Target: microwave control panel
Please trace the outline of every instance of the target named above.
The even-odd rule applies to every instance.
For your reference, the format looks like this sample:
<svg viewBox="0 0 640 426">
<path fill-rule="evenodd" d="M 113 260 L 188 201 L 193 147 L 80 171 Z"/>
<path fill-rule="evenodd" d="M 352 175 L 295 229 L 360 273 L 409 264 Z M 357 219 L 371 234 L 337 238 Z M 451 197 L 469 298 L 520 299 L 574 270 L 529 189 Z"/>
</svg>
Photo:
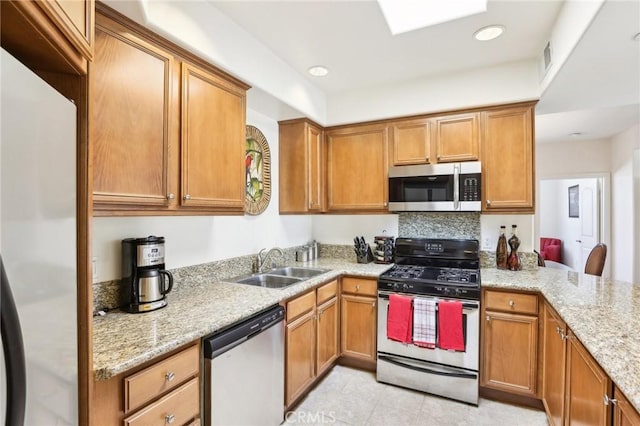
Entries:
<svg viewBox="0 0 640 426">
<path fill-rule="evenodd" d="M 481 185 L 480 178 L 480 174 L 465 174 L 460 176 L 460 201 L 481 201 L 481 194 L 480 189 Z"/>
</svg>

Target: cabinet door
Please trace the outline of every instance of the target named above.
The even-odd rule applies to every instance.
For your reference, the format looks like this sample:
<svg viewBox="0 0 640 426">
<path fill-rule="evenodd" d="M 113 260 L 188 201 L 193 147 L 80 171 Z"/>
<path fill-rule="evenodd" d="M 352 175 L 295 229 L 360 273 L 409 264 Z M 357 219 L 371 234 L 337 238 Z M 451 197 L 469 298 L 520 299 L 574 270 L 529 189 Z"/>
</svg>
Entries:
<svg viewBox="0 0 640 426">
<path fill-rule="evenodd" d="M 182 155 L 181 183 L 182 195 L 181 202 L 183 206 L 206 207 L 213 209 L 242 211 L 244 207 L 245 185 L 244 155 L 245 149 L 245 91 L 217 76 L 189 64 L 182 63 L 181 127 Z"/>
<path fill-rule="evenodd" d="M 509 392 L 530 395 L 536 395 L 537 361 L 537 341 L 538 321 L 537 317 L 533 316 L 486 311 L 483 326 L 483 367 L 481 373 L 481 385 Z"/>
<path fill-rule="evenodd" d="M 337 296 L 333 298 L 321 305 L 317 309 L 317 375 L 319 375 L 332 365 L 333 361 L 337 359 L 339 354 L 338 329 L 338 305 Z"/>
<path fill-rule="evenodd" d="M 469 161 L 477 160 L 479 156 L 479 113 L 470 113 L 441 117 L 434 120 L 435 124 L 436 156 L 437 162 L 446 162 Z"/>
<path fill-rule="evenodd" d="M 376 357 L 376 298 L 371 297 L 356 296 L 344 293 L 341 297 L 341 347 L 342 355 L 371 361 L 375 361 Z"/>
<path fill-rule="evenodd" d="M 571 331 L 568 333 L 567 356 L 566 404 L 565 417 L 565 424 L 600 425 L 611 425 L 611 404 L 605 405 L 603 401 L 605 395 L 611 397 L 611 381 Z"/>
<path fill-rule="evenodd" d="M 287 325 L 286 330 L 286 393 L 285 398 L 287 407 L 299 396 L 305 391 L 307 387 L 315 379 L 316 332 L 315 310 L 313 310 L 295 321 Z"/>
<path fill-rule="evenodd" d="M 431 122 L 427 119 L 405 121 L 391 124 L 391 130 L 393 149 L 393 165 L 420 164 L 425 164 L 431 162 Z"/>
<path fill-rule="evenodd" d="M 565 381 L 566 347 L 564 336 L 566 335 L 566 327 L 564 323 L 551 309 L 545 302 L 543 313 L 543 363 L 542 400 L 551 426 L 561 426 L 563 419 L 564 401 L 565 397 L 564 388 Z"/>
<path fill-rule="evenodd" d="M 368 211 L 383 211 L 387 209 L 388 163 L 387 125 L 369 125 L 326 131 L 327 141 L 327 194 L 329 211 L 347 211 L 351 210 Z"/>
<path fill-rule="evenodd" d="M 318 127 L 306 124 L 307 141 L 306 145 L 307 155 L 307 163 L 308 171 L 307 176 L 308 210 L 314 212 L 323 210 L 323 201 L 324 197 L 323 190 L 323 162 L 322 164 L 323 135 L 322 130 Z"/>
<path fill-rule="evenodd" d="M 640 426 L 640 415 L 634 408 L 618 388 L 614 388 L 614 398 L 616 402 L 613 408 L 614 413 L 613 420 L 613 424 L 617 426 Z"/>
<path fill-rule="evenodd" d="M 321 211 L 324 207 L 323 174 L 324 169 L 323 158 L 323 133 L 321 128 L 303 120 L 291 120 L 279 123 L 279 171 L 280 175 L 279 184 L 280 191 L 279 198 L 279 205 L 280 213 L 304 213 Z"/>
<path fill-rule="evenodd" d="M 533 213 L 534 208 L 533 169 L 534 160 L 533 155 L 533 107 L 519 107 L 493 111 L 483 112 L 483 126 L 484 130 L 481 159 L 482 163 L 482 193 L 484 200 L 482 208 L 484 212 L 528 212 Z"/>
<path fill-rule="evenodd" d="M 136 37 L 124 28 L 99 15 L 96 30 L 96 55 L 91 70 L 93 96 L 92 106 L 92 135 L 94 167 L 94 201 L 97 210 L 125 205 L 138 206 L 168 206 L 168 183 L 169 117 L 172 112 L 170 97 L 173 56 Z"/>
</svg>

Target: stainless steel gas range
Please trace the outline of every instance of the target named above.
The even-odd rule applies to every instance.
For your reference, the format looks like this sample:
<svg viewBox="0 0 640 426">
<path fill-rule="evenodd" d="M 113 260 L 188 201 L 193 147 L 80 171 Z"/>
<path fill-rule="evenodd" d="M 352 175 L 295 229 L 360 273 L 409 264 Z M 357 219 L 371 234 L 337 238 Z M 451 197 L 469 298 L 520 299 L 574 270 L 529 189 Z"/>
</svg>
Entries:
<svg viewBox="0 0 640 426">
<path fill-rule="evenodd" d="M 476 405 L 478 404 L 479 362 L 480 273 L 479 262 L 479 245 L 477 240 L 429 239 L 420 238 L 397 238 L 395 250 L 395 265 L 378 278 L 378 314 L 377 381 L 419 390 Z M 410 299 L 413 332 L 411 337 L 402 342 L 389 337 L 387 328 L 390 302 L 401 299 L 393 295 L 402 296 L 408 309 Z M 449 341 L 449 330 L 440 328 L 450 321 L 451 306 L 455 306 L 453 313 L 461 312 L 462 318 L 457 320 L 459 345 L 455 350 L 443 342 Z M 430 331 L 431 345 L 415 339 L 418 325 L 423 333 L 425 324 Z M 424 305 L 431 307 L 425 317 Z M 443 316 L 446 307 L 447 317 Z"/>
</svg>

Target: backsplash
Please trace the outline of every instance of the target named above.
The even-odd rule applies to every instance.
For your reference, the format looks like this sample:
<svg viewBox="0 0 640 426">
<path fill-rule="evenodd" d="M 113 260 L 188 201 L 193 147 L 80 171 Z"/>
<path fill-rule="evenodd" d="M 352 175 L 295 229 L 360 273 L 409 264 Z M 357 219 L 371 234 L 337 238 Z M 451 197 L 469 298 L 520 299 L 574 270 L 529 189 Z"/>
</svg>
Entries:
<svg viewBox="0 0 640 426">
<path fill-rule="evenodd" d="M 420 213 L 408 212 L 399 214 L 399 237 L 406 237 L 448 238 L 468 239 L 475 239 L 480 240 L 481 236 L 480 213 Z"/>
</svg>

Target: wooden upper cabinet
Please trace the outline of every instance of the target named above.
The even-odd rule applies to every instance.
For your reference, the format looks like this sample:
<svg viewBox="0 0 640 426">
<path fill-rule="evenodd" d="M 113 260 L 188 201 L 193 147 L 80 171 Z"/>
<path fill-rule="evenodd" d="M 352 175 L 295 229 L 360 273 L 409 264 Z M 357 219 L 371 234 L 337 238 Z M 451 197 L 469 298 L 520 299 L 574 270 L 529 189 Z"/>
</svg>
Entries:
<svg viewBox="0 0 640 426">
<path fill-rule="evenodd" d="M 170 97 L 173 61 L 172 55 L 135 36 L 118 24 L 99 15 L 96 30 L 96 53 L 91 75 L 93 107 L 92 141 L 94 156 L 94 201 L 96 208 L 127 205 L 154 206 L 168 206 L 168 193 L 169 117 L 173 112 Z"/>
<path fill-rule="evenodd" d="M 391 123 L 390 128 L 392 140 L 393 151 L 392 158 L 393 165 L 425 164 L 431 162 L 431 121 L 428 119 L 418 119 Z"/>
<path fill-rule="evenodd" d="M 221 214 L 243 213 L 244 209 L 245 185 L 245 127 L 246 85 L 108 8 L 100 3 L 97 14 L 95 59 L 90 74 L 92 113 L 90 137 L 94 163 L 94 215 Z"/>
<path fill-rule="evenodd" d="M 448 162 L 471 161 L 478 160 L 479 156 L 479 140 L 480 134 L 479 113 L 467 113 L 448 116 L 438 117 L 434 119 L 436 150 L 436 158 L 437 162 Z"/>
<path fill-rule="evenodd" d="M 245 124 L 245 103 L 246 91 L 207 71 L 186 63 L 182 63 L 181 129 L 182 154 L 181 184 L 182 194 L 181 203 L 185 206 L 210 207 L 225 209 L 243 210 L 245 193 L 244 182 Z"/>
<path fill-rule="evenodd" d="M 487 111 L 482 113 L 483 127 L 483 136 L 481 153 L 482 169 L 482 180 L 483 212 L 495 212 L 534 213 L 534 188 L 533 113 L 533 105 Z"/>
<path fill-rule="evenodd" d="M 36 2 L 43 10 L 47 16 L 55 22 L 58 27 L 84 57 L 90 60 L 93 58 L 94 16 L 95 4 L 94 0 L 49 0 Z"/>
<path fill-rule="evenodd" d="M 5 0 L 0 2 L 2 23 L 0 23 L 2 46 L 14 56 L 33 70 L 78 75 L 87 75 L 87 64 L 94 56 L 94 15 L 95 5 L 94 0 L 68 0 L 14 1 Z"/>
<path fill-rule="evenodd" d="M 327 156 L 327 210 L 332 211 L 387 211 L 388 183 L 388 126 L 385 124 L 347 127 L 326 130 Z"/>
<path fill-rule="evenodd" d="M 305 119 L 284 121 L 279 123 L 279 206 L 280 213 L 312 213 L 321 212 L 324 208 L 324 164 L 323 160 L 324 138 L 323 131 L 321 127 Z"/>
</svg>

